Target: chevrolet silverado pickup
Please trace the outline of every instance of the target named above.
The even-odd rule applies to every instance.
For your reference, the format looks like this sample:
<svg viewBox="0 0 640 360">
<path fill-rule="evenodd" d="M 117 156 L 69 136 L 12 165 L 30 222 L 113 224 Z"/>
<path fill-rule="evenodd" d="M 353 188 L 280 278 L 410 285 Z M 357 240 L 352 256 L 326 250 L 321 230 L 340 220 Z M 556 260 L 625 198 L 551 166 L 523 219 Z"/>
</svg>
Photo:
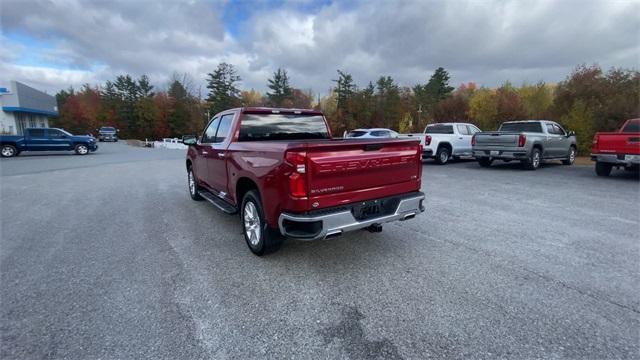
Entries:
<svg viewBox="0 0 640 360">
<path fill-rule="evenodd" d="M 472 140 L 472 146 L 473 154 L 481 167 L 489 167 L 495 159 L 506 161 L 516 160 L 520 161 L 525 169 L 536 170 L 544 160 L 561 160 L 564 165 L 572 165 L 575 160 L 577 152 L 575 133 L 566 131 L 558 124 L 552 121 L 544 120 L 507 121 L 501 125 L 498 131 L 492 132 L 480 132 L 473 135 Z"/>
<path fill-rule="evenodd" d="M 262 108 L 237 108 L 222 112 L 213 117 L 200 136 L 184 136 L 183 141 L 188 147 L 185 165 L 190 195 L 193 200 L 205 199 L 225 213 L 239 213 L 245 241 L 253 254 L 260 255 L 276 250 L 284 237 L 301 240 L 316 240 L 340 235 L 345 232 L 359 229 L 380 232 L 383 223 L 410 219 L 424 211 L 424 194 L 420 192 L 422 169 L 419 142 L 415 140 L 381 139 L 352 139 L 332 138 L 326 120 L 321 112 L 309 110 Z"/>
<path fill-rule="evenodd" d="M 473 124 L 463 123 L 437 123 L 427 125 L 423 134 L 414 134 L 400 135 L 400 138 L 418 138 L 423 148 L 423 159 L 434 158 L 436 163 L 441 165 L 446 164 L 452 157 L 454 160 L 466 156 L 473 156 L 472 151 L 471 140 L 473 135 L 482 131 Z"/>
<path fill-rule="evenodd" d="M 11 157 L 16 156 L 24 151 L 69 151 L 73 150 L 76 154 L 85 155 L 98 149 L 98 146 L 92 136 L 85 136 L 73 135 L 62 129 L 52 128 L 28 128 L 24 130 L 24 135 L 6 135 L 0 136 L 0 155 L 3 157 Z"/>
<path fill-rule="evenodd" d="M 592 146 L 591 158 L 595 163 L 595 171 L 598 176 L 609 176 L 613 167 L 617 168 L 621 167 L 631 171 L 637 170 L 640 166 L 640 118 L 628 120 L 624 123 L 618 132 L 599 132 L 594 135 Z"/>
</svg>

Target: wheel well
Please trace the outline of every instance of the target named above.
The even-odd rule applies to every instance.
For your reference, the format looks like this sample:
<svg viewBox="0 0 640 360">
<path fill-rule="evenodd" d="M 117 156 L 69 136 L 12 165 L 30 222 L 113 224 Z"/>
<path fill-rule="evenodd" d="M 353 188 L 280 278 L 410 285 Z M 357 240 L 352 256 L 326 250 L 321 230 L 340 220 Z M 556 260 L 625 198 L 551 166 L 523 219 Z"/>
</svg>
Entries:
<svg viewBox="0 0 640 360">
<path fill-rule="evenodd" d="M 542 154 L 543 150 L 543 148 L 541 144 L 534 144 L 532 148 L 535 148 L 539 149 L 539 150 Z"/>
<path fill-rule="evenodd" d="M 254 189 L 258 191 L 258 186 L 250 179 L 245 177 L 241 177 L 238 181 L 236 185 L 236 201 L 239 207 L 243 197 L 246 193 L 247 192 Z"/>
<path fill-rule="evenodd" d="M 446 142 L 442 143 L 439 143 L 438 145 L 438 149 L 442 147 L 448 148 L 451 153 L 452 148 L 451 144 L 450 144 Z"/>
</svg>

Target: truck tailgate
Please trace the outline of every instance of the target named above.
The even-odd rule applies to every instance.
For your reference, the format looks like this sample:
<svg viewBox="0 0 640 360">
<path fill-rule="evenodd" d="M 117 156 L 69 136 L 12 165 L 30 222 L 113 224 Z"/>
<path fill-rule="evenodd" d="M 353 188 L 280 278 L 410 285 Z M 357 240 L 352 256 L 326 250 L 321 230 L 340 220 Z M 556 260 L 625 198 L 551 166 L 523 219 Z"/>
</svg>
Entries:
<svg viewBox="0 0 640 360">
<path fill-rule="evenodd" d="M 508 147 L 512 147 L 517 146 L 518 143 L 519 133 L 503 132 L 482 132 L 476 134 L 476 146 L 487 146 Z"/>
<path fill-rule="evenodd" d="M 640 154 L 640 133 L 597 133 L 596 136 L 597 140 L 595 152 L 636 155 Z"/>
<path fill-rule="evenodd" d="M 419 190 L 422 167 L 421 160 L 421 147 L 417 139 L 408 140 L 355 140 L 334 141 L 329 144 L 309 144 L 307 151 L 307 175 L 310 199 L 326 195 L 355 194 L 369 190 L 376 191 L 382 187 L 391 188 L 399 184 L 406 184 L 415 191 Z M 386 192 L 380 191 L 380 196 L 391 195 Z M 357 197 L 349 196 L 343 199 L 356 199 Z"/>
</svg>

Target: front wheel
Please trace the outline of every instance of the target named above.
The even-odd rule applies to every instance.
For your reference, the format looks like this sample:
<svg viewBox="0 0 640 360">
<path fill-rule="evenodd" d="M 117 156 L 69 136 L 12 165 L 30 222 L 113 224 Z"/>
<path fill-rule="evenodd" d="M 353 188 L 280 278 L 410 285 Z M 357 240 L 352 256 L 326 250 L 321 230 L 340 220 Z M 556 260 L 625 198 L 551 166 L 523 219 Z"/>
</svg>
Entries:
<svg viewBox="0 0 640 360">
<path fill-rule="evenodd" d="M 189 167 L 187 171 L 188 173 L 188 184 L 190 196 L 193 200 L 198 201 L 202 200 L 203 199 L 201 195 L 200 195 L 198 191 L 199 187 L 198 187 L 196 179 L 191 167 Z"/>
<path fill-rule="evenodd" d="M 563 165 L 571 165 L 575 162 L 576 156 L 576 148 L 573 146 L 571 146 L 569 152 L 568 158 L 562 161 Z"/>
<path fill-rule="evenodd" d="M 76 154 L 81 155 L 85 155 L 89 153 L 89 149 L 88 149 L 87 145 L 83 144 L 79 144 L 75 146 L 75 150 Z"/>
<path fill-rule="evenodd" d="M 243 228 L 243 234 L 246 242 L 251 252 L 258 256 L 261 256 L 279 249 L 283 239 L 281 235 L 276 233 L 269 228 L 265 220 L 264 213 L 259 194 L 256 190 L 251 190 L 244 195 L 240 211 L 240 215 Z"/>
<path fill-rule="evenodd" d="M 596 162 L 595 169 L 597 175 L 605 177 L 609 176 L 612 170 L 612 164 L 608 163 L 600 162 Z"/>
<path fill-rule="evenodd" d="M 0 153 L 2 157 L 13 157 L 17 155 L 18 153 L 16 148 L 12 145 L 3 145 L 1 150 Z"/>
</svg>

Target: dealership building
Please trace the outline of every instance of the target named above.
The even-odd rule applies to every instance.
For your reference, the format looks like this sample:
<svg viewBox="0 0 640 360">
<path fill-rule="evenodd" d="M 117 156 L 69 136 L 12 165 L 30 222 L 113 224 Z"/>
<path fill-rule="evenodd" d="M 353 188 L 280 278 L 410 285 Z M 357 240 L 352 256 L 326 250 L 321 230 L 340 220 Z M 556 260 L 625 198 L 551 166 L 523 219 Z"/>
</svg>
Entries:
<svg viewBox="0 0 640 360">
<path fill-rule="evenodd" d="M 16 81 L 10 81 L 9 87 L 0 87 L 0 134 L 22 135 L 25 128 L 49 127 L 49 123 L 48 118 L 52 116 L 58 116 L 58 112 L 56 99 L 52 96 L 43 92 Z"/>
</svg>

